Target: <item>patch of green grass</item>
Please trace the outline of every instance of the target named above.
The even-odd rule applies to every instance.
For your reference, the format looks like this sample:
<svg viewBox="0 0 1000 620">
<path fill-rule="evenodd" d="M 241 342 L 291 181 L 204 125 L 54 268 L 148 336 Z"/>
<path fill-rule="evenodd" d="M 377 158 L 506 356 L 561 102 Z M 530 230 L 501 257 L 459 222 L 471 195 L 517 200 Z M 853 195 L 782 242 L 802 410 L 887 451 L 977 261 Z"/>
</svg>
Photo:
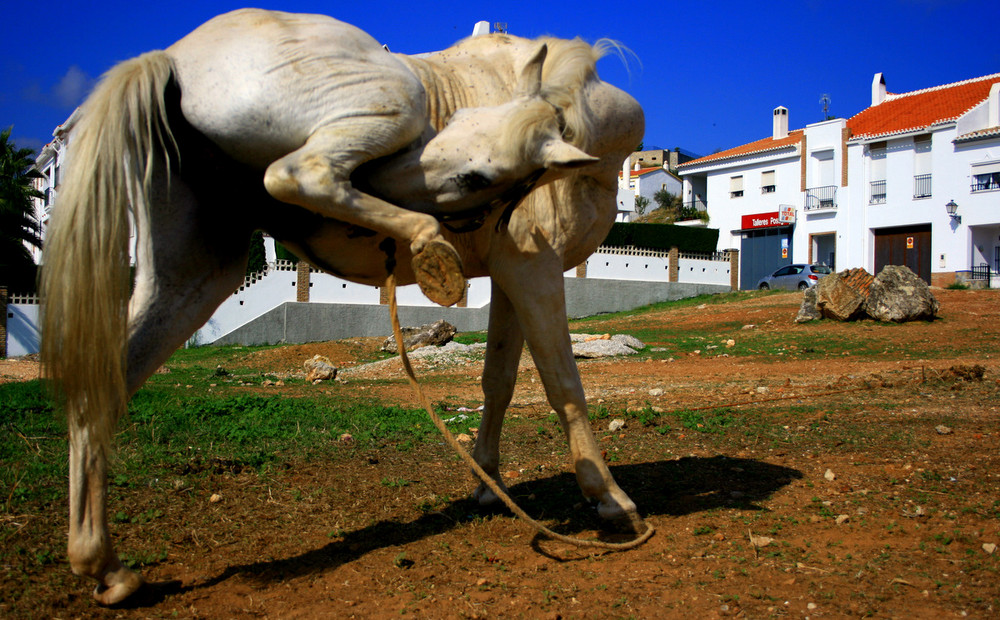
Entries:
<svg viewBox="0 0 1000 620">
<path fill-rule="evenodd" d="M 479 332 L 462 332 L 458 333 L 454 336 L 453 340 L 458 343 L 468 345 L 480 343 L 485 343 L 487 340 L 487 334 L 484 330 Z"/>
<path fill-rule="evenodd" d="M 4 510 L 15 513 L 19 503 L 25 501 L 53 502 L 64 498 L 68 468 L 66 460 L 68 450 L 65 421 L 51 407 L 41 381 L 0 384 L 0 464 L 0 487 L 6 490 L 6 497 L 0 497 Z"/>
<path fill-rule="evenodd" d="M 121 557 L 122 563 L 129 568 L 135 569 L 153 566 L 167 559 L 167 552 L 166 548 L 162 548 L 156 551 L 137 551 L 124 553 Z"/>
<path fill-rule="evenodd" d="M 655 303 L 631 310 L 613 313 L 608 313 L 572 320 L 570 324 L 572 330 L 578 324 L 634 317 L 652 312 L 657 312 L 702 305 L 713 305 L 722 304 L 734 301 L 743 301 L 767 294 L 755 291 L 749 292 L 738 292 L 706 294 L 678 300 Z"/>
<path fill-rule="evenodd" d="M 170 475 L 196 475 L 206 472 L 262 471 L 292 460 L 327 456 L 334 450 L 368 445 L 393 446 L 402 451 L 439 435 L 423 410 L 381 405 L 369 400 L 315 393 L 299 398 L 276 395 L 215 392 L 199 389 L 179 390 L 171 386 L 150 385 L 139 390 L 129 403 L 128 414 L 120 423 L 111 464 L 111 488 L 139 487 Z M 68 451 L 65 420 L 53 409 L 40 381 L 0 384 L 0 484 L 6 491 L 0 501 L 4 510 L 15 513 L 22 502 L 60 503 L 65 501 Z M 463 432 L 479 423 L 479 414 L 468 414 L 448 424 L 454 431 Z M 157 518 L 156 514 L 124 514 L 111 517 L 121 522 L 144 523 Z M 341 448 L 336 439 L 348 432 L 354 440 Z M 213 369 L 203 375 L 206 383 L 216 365 L 206 364 Z M 441 414 L 452 417 L 455 413 L 439 410 Z M 205 350 L 196 353 L 209 359 Z"/>
<path fill-rule="evenodd" d="M 690 411 L 684 410 L 674 413 L 685 428 L 704 433 L 723 433 L 726 428 L 736 424 L 735 410 L 731 408 L 721 408 L 702 411 Z"/>
</svg>

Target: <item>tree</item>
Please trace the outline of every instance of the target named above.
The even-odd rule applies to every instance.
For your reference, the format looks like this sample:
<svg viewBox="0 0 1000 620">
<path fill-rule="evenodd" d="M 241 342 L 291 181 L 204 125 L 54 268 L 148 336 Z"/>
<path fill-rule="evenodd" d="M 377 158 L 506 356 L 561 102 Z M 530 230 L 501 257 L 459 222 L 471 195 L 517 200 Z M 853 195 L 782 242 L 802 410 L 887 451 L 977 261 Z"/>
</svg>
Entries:
<svg viewBox="0 0 1000 620">
<path fill-rule="evenodd" d="M 264 240 L 262 231 L 258 230 L 251 235 L 249 257 L 246 274 L 248 275 L 266 270 L 266 256 Z"/>
<path fill-rule="evenodd" d="M 664 210 L 667 214 L 666 222 L 672 223 L 680 218 L 680 213 L 682 205 L 680 196 L 674 195 L 665 188 L 662 188 L 655 192 L 652 199 L 658 204 L 658 209 Z"/>
<path fill-rule="evenodd" d="M 20 149 L 10 140 L 11 128 L 0 131 L 0 286 L 5 286 L 14 291 L 34 291 L 36 266 L 26 244 L 41 249 L 40 224 L 35 215 L 33 199 L 44 196 L 33 186 L 33 180 L 40 175 L 32 167 L 34 163 L 34 151 L 26 148 Z"/>
<path fill-rule="evenodd" d="M 650 200 L 643 196 L 639 195 L 635 197 L 635 212 L 640 216 L 644 214 L 646 209 L 650 202 Z"/>
<path fill-rule="evenodd" d="M 297 265 L 300 258 L 288 250 L 276 240 L 275 245 L 276 260 L 287 260 Z"/>
</svg>

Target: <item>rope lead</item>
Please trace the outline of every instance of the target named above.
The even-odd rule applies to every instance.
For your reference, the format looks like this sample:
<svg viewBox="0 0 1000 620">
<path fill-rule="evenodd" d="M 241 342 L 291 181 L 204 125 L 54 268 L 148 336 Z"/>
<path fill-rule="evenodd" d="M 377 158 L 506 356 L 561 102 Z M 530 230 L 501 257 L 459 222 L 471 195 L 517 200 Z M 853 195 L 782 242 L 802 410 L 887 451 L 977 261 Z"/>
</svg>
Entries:
<svg viewBox="0 0 1000 620">
<path fill-rule="evenodd" d="M 603 541 L 579 539 L 555 532 L 526 514 L 509 496 L 492 477 L 487 474 L 482 468 L 458 442 L 442 420 L 436 413 L 417 380 L 407 354 L 398 317 L 395 276 L 390 273 L 386 281 L 392 327 L 402 363 L 408 380 L 418 399 L 446 441 L 459 456 L 514 514 L 527 523 L 545 537 L 580 547 L 587 547 L 618 551 L 634 549 L 647 541 L 655 532 L 653 526 L 646 522 L 646 531 L 633 540 L 622 543 L 611 543 Z"/>
</svg>

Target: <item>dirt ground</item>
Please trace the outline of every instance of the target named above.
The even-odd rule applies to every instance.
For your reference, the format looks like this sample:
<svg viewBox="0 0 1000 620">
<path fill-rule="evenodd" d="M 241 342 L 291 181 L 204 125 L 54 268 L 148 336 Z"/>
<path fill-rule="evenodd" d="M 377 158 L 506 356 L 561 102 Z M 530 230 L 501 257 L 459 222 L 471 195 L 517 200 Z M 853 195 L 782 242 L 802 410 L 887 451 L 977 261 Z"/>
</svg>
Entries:
<svg viewBox="0 0 1000 620">
<path fill-rule="evenodd" d="M 18 617 L 351 618 L 776 618 L 990 618 L 1000 616 L 1000 429 L 998 425 L 1000 292 L 934 290 L 941 304 L 940 321 L 896 326 L 791 323 L 801 297 L 793 292 L 600 322 L 602 332 L 636 328 L 727 326 L 699 352 L 579 362 L 591 409 L 612 411 L 592 423 L 613 473 L 658 533 L 642 547 L 624 553 L 595 552 L 543 540 L 505 511 L 483 511 L 467 497 L 476 483 L 443 444 L 428 442 L 408 451 L 358 448 L 328 462 L 301 462 L 268 476 L 220 471 L 204 487 L 177 492 L 113 490 L 112 500 L 157 508 L 164 516 L 152 524 L 115 524 L 116 546 L 126 549 L 150 538 L 164 541 L 166 556 L 143 573 L 156 584 L 137 607 L 105 611 L 91 603 L 88 583 L 71 575 L 63 562 L 46 568 L 46 575 L 63 574 L 58 589 L 32 609 L 2 609 Z M 505 430 L 502 469 L 512 493 L 528 512 L 560 531 L 585 538 L 628 539 L 624 534 L 605 531 L 593 508 L 582 501 L 566 457 L 565 440 L 551 419 L 537 375 L 525 357 Z M 377 344 L 355 341 L 291 346 L 253 353 L 257 364 L 278 375 L 300 371 L 302 360 L 321 352 L 343 369 L 354 365 L 359 351 Z M 481 363 L 452 366 L 417 365 L 432 400 L 475 405 L 481 402 Z M 819 356 L 800 345 L 741 355 L 741 336 L 749 333 L 808 337 L 829 353 Z M 370 386 L 363 373 L 347 374 L 347 382 L 325 389 L 377 391 L 379 398 L 417 405 L 404 381 Z M 31 361 L 0 361 L 0 380 L 30 378 L 38 373 Z M 881 353 L 861 356 L 828 343 L 859 338 Z M 26 529 L 66 527 L 61 505 L 50 518 L 40 518 Z M 613 418 L 625 418 L 625 428 L 608 431 Z M 671 342 L 647 342 L 648 348 L 673 346 Z M 652 420 L 623 414 L 645 410 Z M 688 417 L 654 417 L 682 410 Z"/>
</svg>

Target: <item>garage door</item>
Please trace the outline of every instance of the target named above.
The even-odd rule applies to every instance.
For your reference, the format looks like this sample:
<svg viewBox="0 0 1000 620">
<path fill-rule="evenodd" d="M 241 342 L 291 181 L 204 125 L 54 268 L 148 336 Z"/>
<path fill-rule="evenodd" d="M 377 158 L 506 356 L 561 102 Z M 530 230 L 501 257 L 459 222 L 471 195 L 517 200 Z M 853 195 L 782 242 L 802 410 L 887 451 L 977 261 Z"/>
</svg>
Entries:
<svg viewBox="0 0 1000 620">
<path fill-rule="evenodd" d="M 874 260 L 875 274 L 879 273 L 885 265 L 905 265 L 930 285 L 931 278 L 931 224 L 914 226 L 874 230 L 875 241 L 874 245 L 875 253 Z"/>
<path fill-rule="evenodd" d="M 792 251 L 791 242 L 791 227 L 782 227 L 748 231 L 744 231 L 740 251 L 740 288 L 744 290 L 754 289 L 758 280 L 769 275 L 780 267 L 791 264 Z"/>
</svg>

